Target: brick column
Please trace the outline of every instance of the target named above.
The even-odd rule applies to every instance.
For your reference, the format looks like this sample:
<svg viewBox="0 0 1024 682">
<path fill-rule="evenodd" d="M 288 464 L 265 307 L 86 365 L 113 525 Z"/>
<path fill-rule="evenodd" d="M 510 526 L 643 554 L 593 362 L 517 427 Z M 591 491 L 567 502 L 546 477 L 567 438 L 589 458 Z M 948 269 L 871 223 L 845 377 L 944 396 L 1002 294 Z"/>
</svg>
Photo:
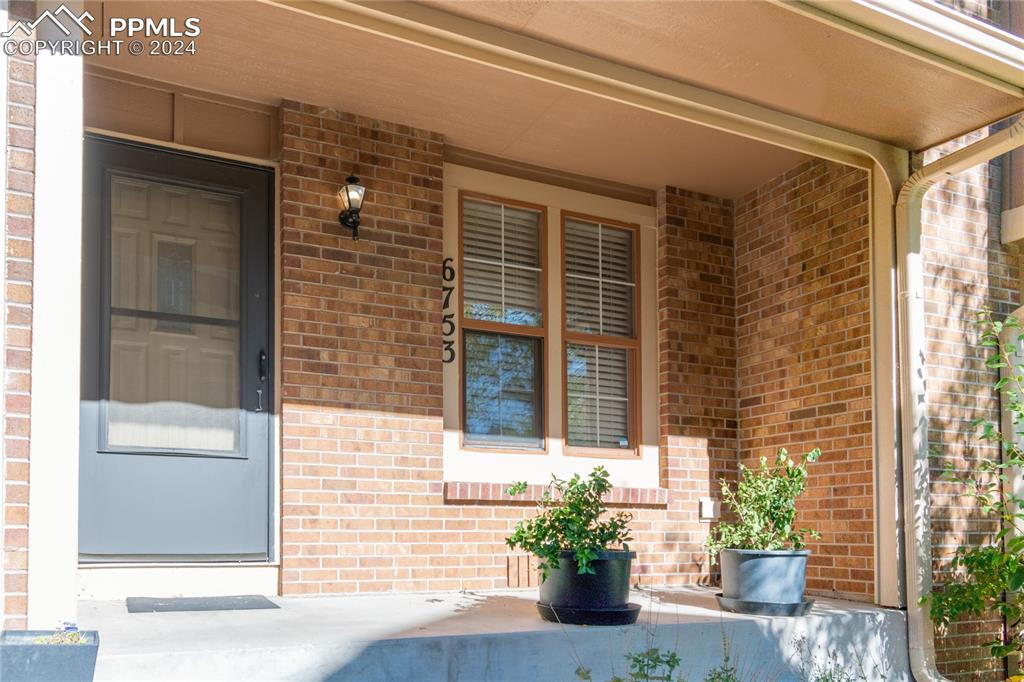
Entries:
<svg viewBox="0 0 1024 682">
<path fill-rule="evenodd" d="M 283 522 L 282 587 L 284 594 L 407 589 L 454 589 L 474 584 L 475 568 L 447 573 L 444 566 L 460 565 L 459 554 L 474 550 L 469 533 L 434 537 L 433 532 L 462 528 L 439 517 L 463 514 L 442 508 L 440 301 L 442 237 L 442 137 L 437 134 L 294 102 L 283 103 L 282 320 Z M 356 173 L 367 186 L 360 241 L 355 242 L 337 222 L 336 191 L 350 172 Z"/>
<path fill-rule="evenodd" d="M 672 566 L 653 566 L 651 571 L 665 574 L 665 583 L 696 582 L 707 577 L 709 570 L 704 541 L 709 525 L 698 520 L 699 498 L 718 494 L 718 479 L 735 473 L 737 414 L 735 375 L 735 283 L 732 202 L 667 186 L 658 193 L 659 233 L 658 247 L 659 371 L 659 410 L 663 484 L 671 490 L 672 503 L 665 522 L 653 526 L 662 533 L 666 551 L 662 558 Z"/>
<path fill-rule="evenodd" d="M 7 148 L 5 260 L 4 370 L 4 495 L 3 524 L 4 574 L 4 629 L 23 629 L 27 626 L 28 588 L 29 452 L 31 395 L 32 285 L 33 275 L 35 106 L 35 59 L 31 56 L 8 57 L 6 130 Z M 12 3 L 11 16 L 34 16 L 34 3 Z"/>
</svg>

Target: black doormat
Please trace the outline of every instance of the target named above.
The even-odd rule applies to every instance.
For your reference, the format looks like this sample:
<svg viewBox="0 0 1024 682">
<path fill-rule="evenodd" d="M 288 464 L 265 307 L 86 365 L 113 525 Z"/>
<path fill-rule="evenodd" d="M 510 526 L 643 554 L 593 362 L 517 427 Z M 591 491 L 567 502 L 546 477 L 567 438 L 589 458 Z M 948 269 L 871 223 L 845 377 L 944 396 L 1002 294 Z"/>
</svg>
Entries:
<svg viewBox="0 0 1024 682">
<path fill-rule="evenodd" d="M 240 595 L 238 596 L 175 598 L 158 598 L 130 597 L 126 599 L 128 613 L 173 612 L 240 610 L 274 609 L 281 608 L 263 595 Z"/>
</svg>

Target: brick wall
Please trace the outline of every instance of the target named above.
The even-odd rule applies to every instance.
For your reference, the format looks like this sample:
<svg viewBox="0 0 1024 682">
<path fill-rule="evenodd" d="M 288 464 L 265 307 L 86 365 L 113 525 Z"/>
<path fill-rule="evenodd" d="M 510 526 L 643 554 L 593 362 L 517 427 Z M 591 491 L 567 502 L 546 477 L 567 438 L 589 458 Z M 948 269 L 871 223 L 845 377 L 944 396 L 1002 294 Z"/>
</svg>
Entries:
<svg viewBox="0 0 1024 682">
<path fill-rule="evenodd" d="M 11 57 L 8 63 L 7 162 L 8 166 L 5 247 L 5 273 L 6 277 L 4 345 L 5 372 L 4 383 L 4 468 L 3 551 L 4 629 L 21 629 L 26 628 L 27 610 L 29 443 L 30 429 L 33 238 L 35 63 L 32 57 Z M 34 17 L 33 3 L 12 3 L 11 16 Z"/>
<path fill-rule="evenodd" d="M 990 540 L 998 529 L 996 521 L 982 514 L 957 485 L 939 479 L 947 462 L 960 472 L 972 471 L 981 458 L 999 457 L 998 450 L 971 437 L 970 420 L 981 416 L 998 422 L 999 402 L 990 387 L 996 375 L 983 365 L 984 354 L 978 348 L 975 315 L 983 306 L 990 306 L 1001 318 L 1021 304 L 1017 248 L 1000 245 L 999 223 L 1001 207 L 1002 159 L 951 177 L 931 189 L 925 197 L 923 218 L 929 418 L 929 445 L 933 453 L 931 497 L 933 577 L 937 585 L 949 578 L 949 561 L 958 547 L 966 544 L 977 545 Z M 994 619 L 966 619 L 935 638 L 941 672 L 955 679 L 1005 679 L 1003 663 L 990 658 L 982 644 L 1000 633 L 1002 622 Z M 929 152 L 923 160 L 930 161 L 981 138 L 985 132 L 970 135 Z"/>
<path fill-rule="evenodd" d="M 680 554 L 677 571 L 686 582 L 697 582 L 708 574 L 707 557 L 703 544 L 709 526 L 697 520 L 699 497 L 718 494 L 720 477 L 732 478 L 735 472 L 737 444 L 735 282 L 732 202 L 671 187 L 659 191 L 658 294 L 659 326 L 659 413 L 663 479 L 667 481 L 676 502 L 669 531 L 676 544 L 672 552 Z"/>
<path fill-rule="evenodd" d="M 531 506 L 511 505 L 498 486 L 442 481 L 442 384 L 439 345 L 442 238 L 442 139 L 436 134 L 289 101 L 283 110 L 282 323 L 283 516 L 282 589 L 285 594 L 371 591 L 498 588 L 506 585 L 509 553 L 503 542 L 515 521 L 532 512 Z M 709 574 L 703 542 L 708 527 L 697 519 L 699 497 L 717 492 L 717 479 L 734 475 L 737 448 L 754 455 L 783 442 L 798 449 L 813 440 L 829 453 L 816 469 L 804 511 L 826 534 L 812 569 L 811 588 L 870 598 L 872 588 L 868 333 L 866 175 L 831 164 L 810 163 L 744 199 L 734 218 L 732 202 L 668 187 L 658 193 L 659 407 L 663 491 L 623 491 L 620 502 L 632 508 L 638 579 L 656 585 L 702 582 Z M 334 193 L 350 170 L 362 177 L 368 189 L 361 241 L 354 242 L 337 226 Z M 790 362 L 801 365 L 762 369 L 763 362 Z M 820 297 L 834 295 L 833 303 L 821 311 Z M 737 440 L 738 418 L 739 423 L 751 446 Z M 738 297 L 745 315 L 736 326 Z M 744 239 L 733 244 L 734 222 Z M 779 422 L 791 423 L 796 431 L 779 430 Z M 772 358 L 759 355 L 767 342 Z"/>
<path fill-rule="evenodd" d="M 494 588 L 506 586 L 509 552 L 503 543 L 513 524 L 533 509 L 503 500 L 499 488 L 442 481 L 441 357 L 439 345 L 442 232 L 442 139 L 436 134 L 288 101 L 283 110 L 282 327 L 283 514 L 282 589 L 284 594 Z M 728 202 L 669 189 L 661 193 L 659 248 L 659 336 L 662 384 L 661 436 L 665 451 L 662 476 L 669 491 L 628 491 L 621 500 L 635 511 L 634 532 L 640 579 L 649 584 L 692 584 L 708 574 L 702 544 L 706 527 L 697 521 L 697 501 L 735 458 L 731 212 Z M 354 242 L 337 225 L 334 192 L 351 169 L 368 187 L 360 242 Z"/>
<path fill-rule="evenodd" d="M 824 456 L 812 466 L 807 490 L 798 503 L 801 522 L 822 532 L 822 540 L 811 545 L 807 589 L 865 600 L 874 598 L 872 481 L 868 177 L 865 172 L 822 160 L 811 160 L 760 187 L 736 203 L 737 380 L 739 389 L 739 432 L 741 461 L 752 466 L 760 456 L 773 457 L 780 446 L 797 455 L 819 446 Z"/>
<path fill-rule="evenodd" d="M 447 508 L 443 505 L 441 446 L 441 357 L 437 342 L 442 231 L 442 138 L 435 134 L 287 101 L 283 104 L 282 324 L 283 514 L 282 589 L 285 594 L 330 592 L 447 589 L 490 587 L 506 569 L 493 558 L 501 552 L 493 509 Z M 334 194 L 351 170 L 367 185 L 361 240 L 356 243 L 338 224 Z"/>
</svg>

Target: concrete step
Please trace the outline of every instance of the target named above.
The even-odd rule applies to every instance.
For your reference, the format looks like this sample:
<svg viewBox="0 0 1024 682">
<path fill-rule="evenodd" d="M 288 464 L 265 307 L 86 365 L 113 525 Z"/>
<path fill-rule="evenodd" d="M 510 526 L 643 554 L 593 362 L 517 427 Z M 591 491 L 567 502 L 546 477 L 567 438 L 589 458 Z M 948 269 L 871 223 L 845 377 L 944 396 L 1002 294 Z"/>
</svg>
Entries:
<svg viewBox="0 0 1024 682">
<path fill-rule="evenodd" d="M 687 589 L 662 592 L 634 592 L 633 599 L 645 608 L 637 625 L 616 627 L 563 626 L 542 621 L 535 610 L 536 591 L 297 598 L 274 598 L 280 610 L 128 614 L 123 602 L 81 602 L 79 627 L 100 630 L 101 640 L 96 680 L 319 680 L 371 682 L 555 682 L 574 681 L 577 664 L 591 669 L 596 682 L 627 672 L 626 654 L 654 647 L 676 651 L 682 660 L 679 671 L 689 680 L 702 680 L 706 671 L 722 663 L 724 639 L 742 680 L 799 680 L 801 670 L 829 663 L 868 679 L 909 680 L 903 612 L 820 598 L 810 613 L 800 618 L 756 617 L 722 613 L 708 590 Z"/>
</svg>

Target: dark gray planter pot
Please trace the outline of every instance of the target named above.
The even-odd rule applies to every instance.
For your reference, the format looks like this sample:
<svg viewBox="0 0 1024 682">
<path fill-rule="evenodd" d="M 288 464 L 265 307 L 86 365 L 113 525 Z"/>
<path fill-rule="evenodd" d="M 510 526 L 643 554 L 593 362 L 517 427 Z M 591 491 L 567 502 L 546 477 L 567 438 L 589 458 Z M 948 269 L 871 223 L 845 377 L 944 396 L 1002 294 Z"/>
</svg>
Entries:
<svg viewBox="0 0 1024 682">
<path fill-rule="evenodd" d="M 23 631 L 5 631 L 0 634 L 0 681 L 5 682 L 37 682 L 41 680 L 60 680 L 64 682 L 92 682 L 99 646 L 99 636 L 97 631 L 81 631 L 87 642 L 82 644 L 43 644 L 34 642 L 38 638 L 53 635 L 54 631 L 27 630 Z"/>
<path fill-rule="evenodd" d="M 543 619 L 555 622 L 590 625 L 614 625 L 634 623 L 638 616 L 641 606 L 629 603 L 631 560 L 636 557 L 636 552 L 620 550 L 609 550 L 598 553 L 598 557 L 591 564 L 596 574 L 578 574 L 578 565 L 571 551 L 562 551 L 559 567 L 549 569 L 548 578 L 540 584 L 538 609 Z"/>
<path fill-rule="evenodd" d="M 719 600 L 723 608 L 732 611 L 773 615 L 799 615 L 807 611 L 812 602 L 804 599 L 807 558 L 810 550 L 752 550 L 724 549 L 719 556 L 722 579 L 722 593 Z"/>
</svg>

